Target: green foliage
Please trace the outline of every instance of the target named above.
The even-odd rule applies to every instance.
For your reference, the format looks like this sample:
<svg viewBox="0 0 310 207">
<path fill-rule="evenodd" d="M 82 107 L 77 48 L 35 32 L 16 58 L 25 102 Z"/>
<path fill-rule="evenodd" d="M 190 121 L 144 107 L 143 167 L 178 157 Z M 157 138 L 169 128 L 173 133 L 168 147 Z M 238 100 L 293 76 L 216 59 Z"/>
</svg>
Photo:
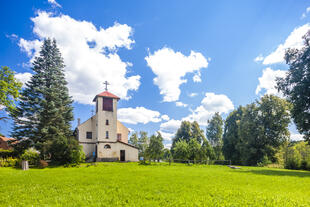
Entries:
<svg viewBox="0 0 310 207">
<path fill-rule="evenodd" d="M 148 160 L 148 158 L 147 154 L 148 155 L 146 151 L 148 147 L 149 143 L 149 139 L 147 135 L 147 132 L 141 131 L 139 132 L 140 136 L 138 140 L 139 158 L 143 157 L 143 159 L 144 163 L 147 158 Z"/>
<path fill-rule="evenodd" d="M 23 83 L 18 82 L 14 76 L 14 73 L 9 67 L 5 66 L 0 68 L 0 105 L 5 106 L 5 110 L 8 112 L 13 113 L 15 109 L 15 105 L 14 101 L 16 101 L 19 96 L 19 92 Z M 0 117 L 0 120 L 4 118 L 5 117 Z"/>
<path fill-rule="evenodd" d="M 216 159 L 216 156 L 213 148 L 207 140 L 204 140 L 204 141 L 201 147 L 200 154 L 200 159 L 203 160 L 212 160 Z"/>
<path fill-rule="evenodd" d="M 287 49 L 285 56 L 286 63 L 290 66 L 287 75 L 283 78 L 279 78 L 277 81 L 278 89 L 283 92 L 283 93 L 292 104 L 293 106 L 291 111 L 292 117 L 296 125 L 299 132 L 304 135 L 305 139 L 310 142 L 310 107 L 309 103 L 310 95 L 309 91 L 310 85 L 310 60 L 309 56 L 310 50 L 310 31 L 308 31 L 304 37 L 304 46 L 301 50 L 295 49 Z"/>
<path fill-rule="evenodd" d="M 138 134 L 136 131 L 135 133 L 133 133 L 130 137 L 128 141 L 129 143 L 130 144 L 136 147 L 139 147 L 139 143 Z"/>
<path fill-rule="evenodd" d="M 267 157 L 270 162 L 274 163 L 278 161 L 276 156 L 283 144 L 287 142 L 289 138 L 288 126 L 290 122 L 290 104 L 285 100 L 275 96 L 269 95 L 265 95 L 260 100 L 255 103 L 250 104 L 244 107 L 239 107 L 238 110 L 232 112 L 227 118 L 225 127 L 223 151 L 226 159 L 232 160 L 234 164 L 255 165 L 264 163 Z"/>
<path fill-rule="evenodd" d="M 73 120 L 73 116 L 72 99 L 69 94 L 64 72 L 64 62 L 55 40 L 45 39 L 41 48 L 40 55 L 35 58 L 32 69 L 34 73 L 28 83 L 26 83 L 26 88 L 22 91 L 20 101 L 16 113 L 11 114 L 15 122 L 12 136 L 18 139 L 20 143 L 14 148 L 20 154 L 26 149 L 30 147 L 34 147 L 40 151 L 42 158 L 49 157 L 56 163 L 80 162 L 83 157 L 79 149 L 77 142 L 72 141 L 71 121 Z"/>
<path fill-rule="evenodd" d="M 163 159 L 167 161 L 171 161 L 172 159 L 172 155 L 170 150 L 166 148 L 164 149 L 163 150 Z"/>
<path fill-rule="evenodd" d="M 220 146 L 222 145 L 223 127 L 223 122 L 222 117 L 218 114 L 220 113 L 216 112 L 211 119 L 211 120 L 208 121 L 208 125 L 206 131 L 206 136 L 209 141 L 210 142 L 212 146 Z"/>
<path fill-rule="evenodd" d="M 31 149 L 27 149 L 20 157 L 20 159 L 25 161 L 29 161 L 29 164 L 32 165 L 37 165 L 40 159 L 40 153 L 36 150 L 33 148 L 29 148 Z"/>
<path fill-rule="evenodd" d="M 175 143 L 181 140 L 186 141 L 188 144 L 191 139 L 196 139 L 198 143 L 202 144 L 201 143 L 205 138 L 203 130 L 201 130 L 199 124 L 195 121 L 191 123 L 192 122 L 186 121 L 182 121 L 180 128 L 177 131 L 175 136 L 173 140 L 172 147 L 172 152 L 174 149 Z"/>
<path fill-rule="evenodd" d="M 284 156 L 285 160 L 284 167 L 288 169 L 297 169 L 310 170 L 310 145 L 309 145 L 305 142 L 300 142 L 293 144 L 290 146 L 288 146 L 285 152 Z"/>
<path fill-rule="evenodd" d="M 224 159 L 222 151 L 223 141 L 222 139 L 223 135 L 223 122 L 222 118 L 219 114 L 217 111 L 209 121 L 208 120 L 208 125 L 206 129 L 206 136 L 207 138 L 210 142 L 213 147 L 215 155 L 215 159 L 218 160 L 222 160 Z"/>
<path fill-rule="evenodd" d="M 189 158 L 189 147 L 186 141 L 185 140 L 181 140 L 175 143 L 175 144 L 173 156 L 174 159 L 183 160 L 188 160 Z"/>
<path fill-rule="evenodd" d="M 14 151 L 12 150 L 8 150 L 0 149 L 0 158 L 2 158 L 13 157 L 14 155 Z"/>
<path fill-rule="evenodd" d="M 186 160 L 190 159 L 191 160 L 202 160 L 213 159 L 215 158 L 215 154 L 213 149 L 204 135 L 204 131 L 200 129 L 199 124 L 195 121 L 193 122 L 183 121 L 180 127 L 177 131 L 176 135 L 173 140 L 171 151 L 174 159 Z"/>
<path fill-rule="evenodd" d="M 2 158 L 0 157 L 0 167 L 15 167 L 17 164 L 18 160 L 19 159 L 10 157 Z"/>
<path fill-rule="evenodd" d="M 54 139 L 53 140 L 47 147 L 48 150 L 51 154 L 51 159 L 54 163 L 59 164 L 79 164 L 85 160 L 85 155 L 82 149 L 82 146 L 79 145 L 77 140 L 72 137 L 68 138 L 67 138 L 63 136 L 59 136 Z"/>
<path fill-rule="evenodd" d="M 239 137 L 239 132 L 240 122 L 243 115 L 244 108 L 240 105 L 236 110 L 232 111 L 228 116 L 225 121 L 225 125 L 223 139 L 223 148 L 222 148 L 225 159 L 230 160 L 231 160 L 232 164 L 241 164 L 241 153 L 242 141 L 240 135 Z"/>
<path fill-rule="evenodd" d="M 162 158 L 163 154 L 164 145 L 163 144 L 163 139 L 160 132 L 157 132 L 157 136 L 153 135 L 150 138 L 150 142 L 148 147 L 146 151 L 147 154 L 149 158 L 155 160 L 159 161 Z"/>
<path fill-rule="evenodd" d="M 188 144 L 188 157 L 190 160 L 194 160 L 194 161 L 202 159 L 200 158 L 202 157 L 200 151 L 201 153 L 201 144 L 196 140 L 198 139 L 191 139 Z"/>
<path fill-rule="evenodd" d="M 66 206 L 70 205 L 79 206 L 174 206 L 209 206 L 226 207 L 230 206 L 241 207 L 247 206 L 256 207 L 285 207 L 295 207 L 310 206 L 310 193 L 309 189 L 310 181 L 310 172 L 254 167 L 243 167 L 239 170 L 234 170 L 224 166 L 194 165 L 159 163 L 147 166 L 134 163 L 100 163 L 96 166 L 82 165 L 78 168 L 66 168 L 60 167 L 41 169 L 31 169 L 26 172 L 12 168 L 0 168 L 0 175 L 1 185 L 0 195 L 1 201 L 1 206 Z"/>
</svg>

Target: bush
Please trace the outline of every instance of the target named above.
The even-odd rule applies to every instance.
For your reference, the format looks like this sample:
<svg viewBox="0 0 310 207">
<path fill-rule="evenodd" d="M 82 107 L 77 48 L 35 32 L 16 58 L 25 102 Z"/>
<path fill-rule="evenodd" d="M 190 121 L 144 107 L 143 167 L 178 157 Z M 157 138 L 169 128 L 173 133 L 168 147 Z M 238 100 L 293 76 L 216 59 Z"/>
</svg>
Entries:
<svg viewBox="0 0 310 207">
<path fill-rule="evenodd" d="M 36 150 L 34 148 L 30 148 L 28 149 L 22 154 L 20 158 L 21 158 L 21 160 L 29 161 L 30 166 L 31 165 L 33 165 L 37 166 L 39 161 L 40 156 L 39 155 L 40 153 Z"/>
<path fill-rule="evenodd" d="M 48 163 L 44 160 L 40 160 L 39 163 L 39 168 L 41 168 L 42 169 L 47 167 L 48 165 Z"/>
<path fill-rule="evenodd" d="M 17 165 L 18 161 L 18 159 L 10 157 L 6 158 L 0 158 L 0 167 L 15 167 Z"/>
<path fill-rule="evenodd" d="M 56 164 L 68 164 L 66 165 L 75 164 L 79 164 L 85 160 L 85 155 L 82 149 L 82 146 L 79 145 L 77 140 L 76 140 L 72 137 L 67 138 L 63 136 L 58 136 L 58 137 L 54 139 L 51 145 L 49 150 L 51 154 L 51 160 Z"/>
<path fill-rule="evenodd" d="M 12 150 L 8 150 L 0 149 L 0 158 L 4 158 L 13 157 L 13 151 Z"/>
<path fill-rule="evenodd" d="M 257 163 L 258 168 L 259 167 L 263 167 L 268 165 L 272 163 L 270 160 L 269 160 L 267 155 L 265 155 L 261 161 L 262 162 Z"/>
</svg>

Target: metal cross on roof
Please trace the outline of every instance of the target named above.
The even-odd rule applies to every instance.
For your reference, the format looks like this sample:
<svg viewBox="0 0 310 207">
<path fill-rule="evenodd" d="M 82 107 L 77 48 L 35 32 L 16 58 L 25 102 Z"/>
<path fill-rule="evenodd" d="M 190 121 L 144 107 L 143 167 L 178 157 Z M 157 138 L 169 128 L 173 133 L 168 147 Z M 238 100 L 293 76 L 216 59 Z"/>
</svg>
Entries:
<svg viewBox="0 0 310 207">
<path fill-rule="evenodd" d="M 105 85 L 105 91 L 109 91 L 108 90 L 107 86 L 110 85 L 106 80 L 103 84 Z"/>
</svg>

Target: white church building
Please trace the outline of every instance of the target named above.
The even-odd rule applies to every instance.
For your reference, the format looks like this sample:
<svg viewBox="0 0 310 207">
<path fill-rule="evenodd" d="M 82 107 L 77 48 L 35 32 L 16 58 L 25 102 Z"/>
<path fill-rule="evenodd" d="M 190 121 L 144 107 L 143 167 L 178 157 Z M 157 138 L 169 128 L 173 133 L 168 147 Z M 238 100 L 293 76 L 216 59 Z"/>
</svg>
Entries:
<svg viewBox="0 0 310 207">
<path fill-rule="evenodd" d="M 96 113 L 86 121 L 81 124 L 79 122 L 76 130 L 77 134 L 77 138 L 79 142 L 83 147 L 84 152 L 87 158 L 93 157 L 97 161 L 138 161 L 138 150 L 135 146 L 128 144 L 128 136 L 129 130 L 122 123 L 117 120 L 117 103 L 120 98 L 113 94 L 107 91 L 107 90 L 95 96 L 92 102 L 96 102 Z"/>
</svg>

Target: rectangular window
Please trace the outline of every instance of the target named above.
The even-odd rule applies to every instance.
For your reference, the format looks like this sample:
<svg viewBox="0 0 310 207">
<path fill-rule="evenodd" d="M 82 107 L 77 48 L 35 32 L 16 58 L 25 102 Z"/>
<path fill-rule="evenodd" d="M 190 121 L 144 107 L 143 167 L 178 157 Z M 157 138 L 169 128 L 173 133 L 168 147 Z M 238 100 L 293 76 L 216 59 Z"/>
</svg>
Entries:
<svg viewBox="0 0 310 207">
<path fill-rule="evenodd" d="M 92 132 L 86 132 L 86 139 L 92 139 Z"/>
<path fill-rule="evenodd" d="M 109 125 L 109 120 L 106 120 L 106 125 Z"/>
<path fill-rule="evenodd" d="M 110 138 L 109 137 L 109 133 L 110 132 L 106 131 L 106 139 Z"/>
<path fill-rule="evenodd" d="M 113 111 L 113 99 L 111 98 L 103 98 L 103 110 L 106 111 Z"/>
<path fill-rule="evenodd" d="M 117 136 L 117 140 L 121 140 L 121 133 L 118 133 Z"/>
</svg>

